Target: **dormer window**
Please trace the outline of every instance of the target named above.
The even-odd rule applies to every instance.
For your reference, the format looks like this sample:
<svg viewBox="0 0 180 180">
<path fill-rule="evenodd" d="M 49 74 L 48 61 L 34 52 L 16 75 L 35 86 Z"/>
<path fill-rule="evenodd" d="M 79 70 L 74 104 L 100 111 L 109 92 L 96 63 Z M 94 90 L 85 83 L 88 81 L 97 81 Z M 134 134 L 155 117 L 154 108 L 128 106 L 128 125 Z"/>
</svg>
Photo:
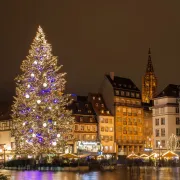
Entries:
<svg viewBox="0 0 180 180">
<path fill-rule="evenodd" d="M 104 107 L 104 104 L 101 104 L 101 107 Z"/>
<path fill-rule="evenodd" d="M 95 106 L 98 107 L 98 103 L 96 103 Z"/>
</svg>

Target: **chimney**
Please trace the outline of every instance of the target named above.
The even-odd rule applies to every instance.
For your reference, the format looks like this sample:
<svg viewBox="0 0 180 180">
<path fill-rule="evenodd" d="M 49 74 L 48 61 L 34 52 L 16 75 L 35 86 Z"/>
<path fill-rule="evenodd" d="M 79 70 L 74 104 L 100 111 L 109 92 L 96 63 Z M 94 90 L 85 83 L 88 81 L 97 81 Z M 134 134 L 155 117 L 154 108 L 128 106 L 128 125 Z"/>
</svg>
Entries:
<svg viewBox="0 0 180 180">
<path fill-rule="evenodd" d="M 110 72 L 109 74 L 112 80 L 114 81 L 114 72 Z"/>
</svg>

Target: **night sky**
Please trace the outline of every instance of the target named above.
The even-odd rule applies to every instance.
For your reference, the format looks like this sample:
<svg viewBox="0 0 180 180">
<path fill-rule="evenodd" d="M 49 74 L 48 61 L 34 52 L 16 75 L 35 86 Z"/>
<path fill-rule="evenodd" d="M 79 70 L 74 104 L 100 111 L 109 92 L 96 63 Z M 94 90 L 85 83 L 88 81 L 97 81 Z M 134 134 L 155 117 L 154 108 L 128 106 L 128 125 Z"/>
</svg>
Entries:
<svg viewBox="0 0 180 180">
<path fill-rule="evenodd" d="M 67 92 L 85 95 L 89 92 L 97 92 L 103 80 L 105 72 L 115 71 L 115 75 L 131 78 L 140 89 L 141 87 L 141 81 L 146 69 L 148 54 L 148 48 L 150 47 L 152 51 L 152 60 L 159 85 L 158 89 L 160 90 L 170 83 L 180 84 L 180 9 L 180 0 L 153 0 L 149 1 L 143 0 L 139 1 L 135 0 L 130 1 L 126 0 L 90 0 L 1 0 L 0 9 L 1 24 L 0 29 L 0 57 L 1 61 L 0 70 L 0 100 L 10 100 L 15 90 L 14 78 L 20 73 L 20 63 L 27 57 L 31 42 L 35 36 L 38 25 L 41 25 L 45 32 L 48 42 L 52 44 L 53 54 L 58 57 L 59 63 L 64 65 L 62 70 L 67 72 Z"/>
</svg>

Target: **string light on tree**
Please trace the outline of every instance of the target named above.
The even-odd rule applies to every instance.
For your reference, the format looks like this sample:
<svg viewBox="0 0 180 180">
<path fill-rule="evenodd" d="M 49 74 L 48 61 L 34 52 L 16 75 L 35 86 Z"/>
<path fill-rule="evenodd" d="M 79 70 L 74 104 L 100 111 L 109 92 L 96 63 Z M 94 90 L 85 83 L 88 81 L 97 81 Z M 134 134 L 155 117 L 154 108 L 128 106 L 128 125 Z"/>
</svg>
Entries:
<svg viewBox="0 0 180 180">
<path fill-rule="evenodd" d="M 40 104 L 41 102 L 41 100 L 37 100 L 37 103 Z"/>
<path fill-rule="evenodd" d="M 72 141 L 73 137 L 69 135 L 69 132 L 73 130 L 74 123 L 74 119 L 72 116 L 72 112 L 66 109 L 66 108 L 72 101 L 69 94 L 61 94 L 65 89 L 65 84 L 66 82 L 65 77 L 66 73 L 60 73 L 61 66 L 58 65 L 57 57 L 52 55 L 52 49 L 50 44 L 46 42 L 45 35 L 41 27 L 39 27 L 36 36 L 33 41 L 32 45 L 26 60 L 24 60 L 21 67 L 22 72 L 23 73 L 16 78 L 17 84 L 16 91 L 16 95 L 14 103 L 12 107 L 13 114 L 12 115 L 13 123 L 13 127 L 12 132 L 15 136 L 16 154 L 35 154 L 58 153 L 61 149 L 65 149 L 68 140 Z M 59 134 L 61 128 L 62 131 L 63 129 L 63 133 Z M 65 137 L 70 137 L 68 139 Z"/>
<path fill-rule="evenodd" d="M 30 98 L 29 94 L 26 94 L 25 96 L 27 99 Z"/>
<path fill-rule="evenodd" d="M 43 123 L 43 126 L 46 127 L 48 125 L 45 123 Z"/>
</svg>

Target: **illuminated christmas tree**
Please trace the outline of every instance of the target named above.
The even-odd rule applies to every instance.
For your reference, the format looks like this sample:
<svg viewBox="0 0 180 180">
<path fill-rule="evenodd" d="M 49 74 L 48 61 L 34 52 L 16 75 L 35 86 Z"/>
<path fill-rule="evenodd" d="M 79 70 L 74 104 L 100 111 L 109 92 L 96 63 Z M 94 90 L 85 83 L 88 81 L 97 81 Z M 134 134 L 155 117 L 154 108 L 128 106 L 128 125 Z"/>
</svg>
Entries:
<svg viewBox="0 0 180 180">
<path fill-rule="evenodd" d="M 70 95 L 63 93 L 65 88 L 65 73 L 60 73 L 59 71 L 62 66 L 57 66 L 57 58 L 51 54 L 51 45 L 46 42 L 45 35 L 41 27 L 39 27 L 35 38 L 31 46 L 29 53 L 26 60 L 24 60 L 21 66 L 22 74 L 15 79 L 17 83 L 16 94 L 15 100 L 12 109 L 13 113 L 12 115 L 13 123 L 13 127 L 12 132 L 15 137 L 16 151 L 17 154 L 32 154 L 55 153 L 59 152 L 64 150 L 67 141 L 73 139 L 73 134 L 74 120 L 71 112 L 66 108 L 71 102 Z"/>
</svg>

